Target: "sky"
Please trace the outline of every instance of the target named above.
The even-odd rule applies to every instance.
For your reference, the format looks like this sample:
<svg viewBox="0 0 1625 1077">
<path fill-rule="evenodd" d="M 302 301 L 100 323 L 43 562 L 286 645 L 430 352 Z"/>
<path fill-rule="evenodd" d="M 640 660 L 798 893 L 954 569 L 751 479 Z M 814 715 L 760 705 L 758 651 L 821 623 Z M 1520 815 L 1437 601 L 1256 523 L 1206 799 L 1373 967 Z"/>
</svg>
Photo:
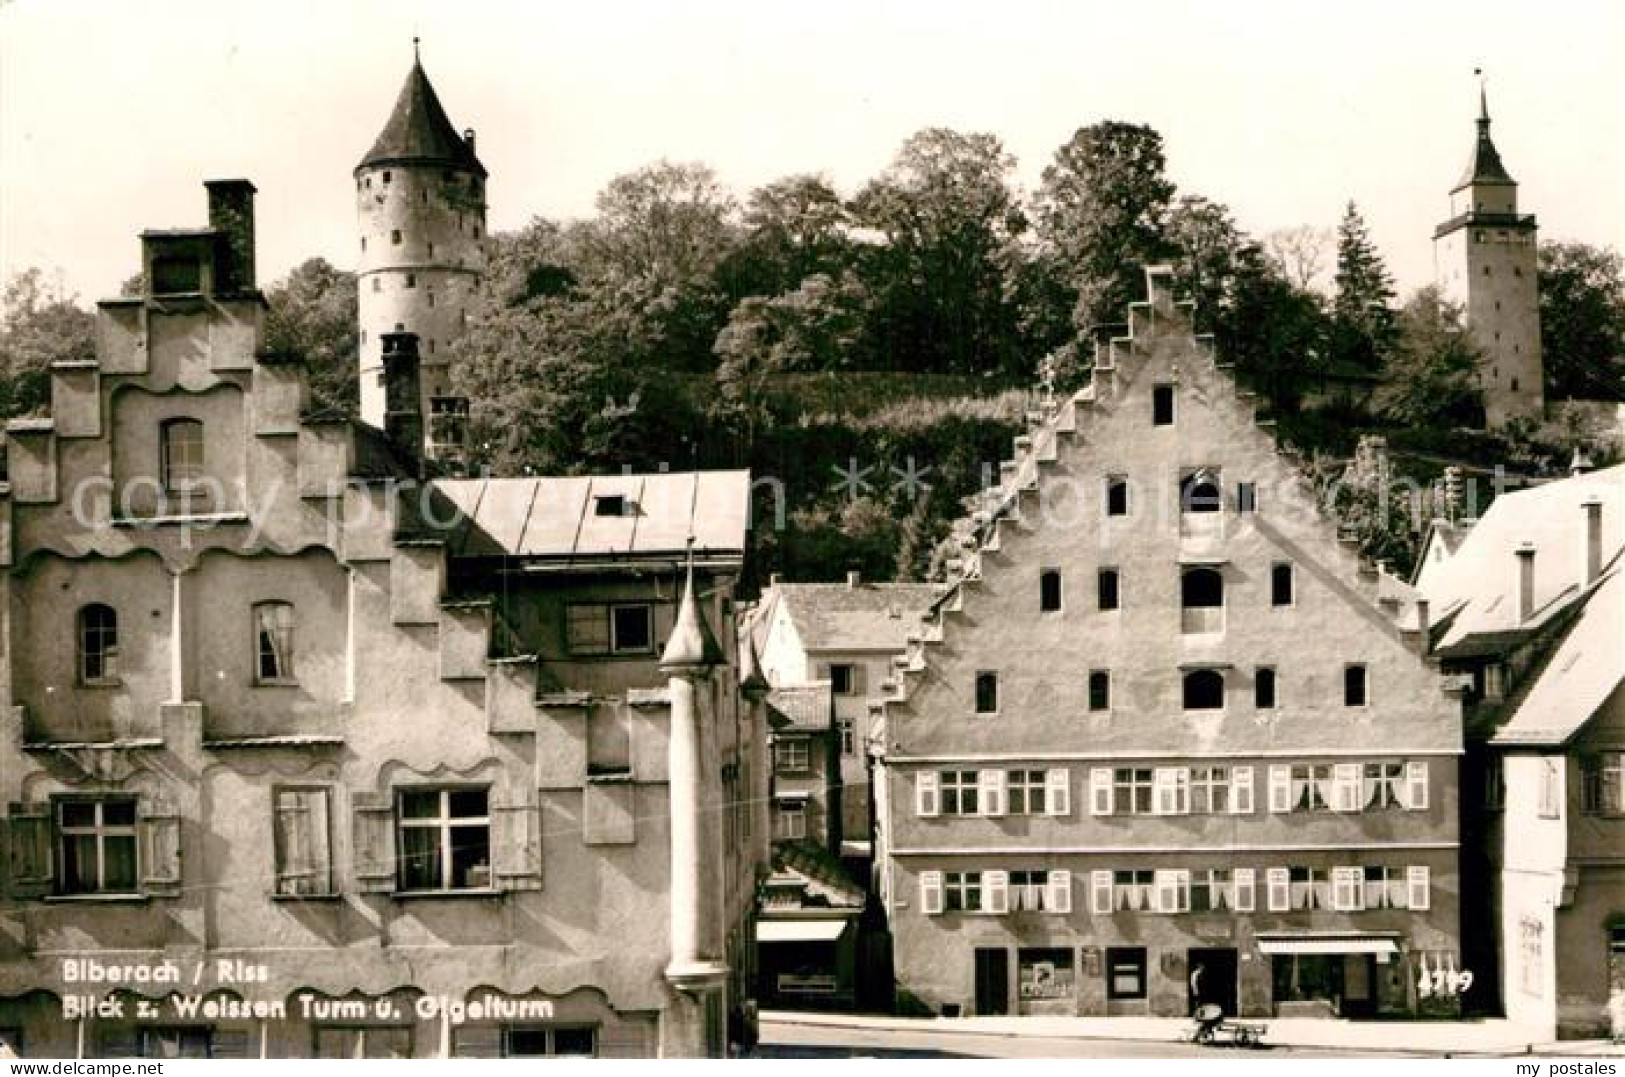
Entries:
<svg viewBox="0 0 1625 1077">
<path fill-rule="evenodd" d="M 1333 228 L 1352 198 L 1404 291 L 1433 279 L 1431 236 L 1472 146 L 1481 67 L 1486 72 L 1495 141 L 1544 237 L 1625 246 L 1625 4 L 1604 0 L 1530 4 L 1521 0 L 1362 0 L 1358 2 L 939 0 L 702 0 L 496 3 L 477 0 L 147 0 L 0 0 L 0 278 L 38 265 L 87 302 L 113 293 L 138 267 L 140 230 L 205 223 L 204 179 L 246 176 L 258 185 L 259 278 L 266 285 L 311 255 L 351 268 L 357 248 L 351 172 L 384 123 L 421 36 L 423 63 L 455 124 L 477 129 L 494 230 L 591 214 L 594 196 L 614 176 L 661 158 L 708 163 L 737 195 L 786 173 L 823 172 L 847 195 L 883 169 L 908 135 L 928 125 L 995 133 L 1018 159 L 1018 183 L 1032 191 L 1045 164 L 1077 128 L 1108 119 L 1149 124 L 1164 137 L 1170 177 L 1182 191 L 1223 202 L 1254 236 L 1301 224 Z"/>
</svg>

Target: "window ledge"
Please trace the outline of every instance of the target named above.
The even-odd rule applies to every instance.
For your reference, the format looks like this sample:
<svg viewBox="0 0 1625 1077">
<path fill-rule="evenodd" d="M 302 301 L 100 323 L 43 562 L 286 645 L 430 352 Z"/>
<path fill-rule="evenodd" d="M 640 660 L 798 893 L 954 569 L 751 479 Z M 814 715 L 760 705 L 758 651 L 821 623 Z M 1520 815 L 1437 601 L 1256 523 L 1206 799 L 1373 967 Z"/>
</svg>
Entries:
<svg viewBox="0 0 1625 1077">
<path fill-rule="evenodd" d="M 249 513 L 240 511 L 226 512 L 114 517 L 110 522 L 112 527 L 129 529 L 168 526 L 213 526 L 225 524 L 245 524 L 249 522 Z"/>
<path fill-rule="evenodd" d="M 257 679 L 252 682 L 252 688 L 300 688 L 300 682 L 294 679 Z"/>
<path fill-rule="evenodd" d="M 45 902 L 55 904 L 146 904 L 151 901 L 151 895 L 140 893 L 118 893 L 116 894 L 48 895 L 43 898 Z"/>
<path fill-rule="evenodd" d="M 463 889 L 394 891 L 390 896 L 398 900 L 482 898 L 499 898 L 505 896 L 505 891 L 494 888 L 469 888 Z"/>
<path fill-rule="evenodd" d="M 338 892 L 305 894 L 291 894 L 273 893 L 269 895 L 274 902 L 283 903 L 300 903 L 304 902 L 323 903 L 329 903 L 341 901 L 344 895 Z"/>
</svg>

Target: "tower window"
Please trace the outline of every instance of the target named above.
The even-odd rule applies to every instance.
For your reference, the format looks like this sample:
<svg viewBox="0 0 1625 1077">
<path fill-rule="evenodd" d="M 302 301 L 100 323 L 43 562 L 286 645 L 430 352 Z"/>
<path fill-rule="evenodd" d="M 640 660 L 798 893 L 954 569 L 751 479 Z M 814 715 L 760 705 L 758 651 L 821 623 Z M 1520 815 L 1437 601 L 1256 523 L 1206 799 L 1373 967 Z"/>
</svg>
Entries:
<svg viewBox="0 0 1625 1077">
<path fill-rule="evenodd" d="M 434 244 L 431 242 L 427 244 L 427 253 L 428 257 L 433 258 L 435 251 Z"/>
<path fill-rule="evenodd" d="M 407 273 L 405 279 L 404 287 L 410 289 L 415 288 L 416 284 L 415 273 Z"/>
<path fill-rule="evenodd" d="M 365 252 L 367 248 L 367 240 L 365 236 L 360 236 L 360 247 L 361 251 Z"/>
<path fill-rule="evenodd" d="M 477 222 L 471 226 L 471 235 L 475 238 L 479 238 L 480 234 L 480 228 Z"/>
<path fill-rule="evenodd" d="M 1062 598 L 1061 575 L 1058 570 L 1045 570 L 1040 576 L 1040 605 L 1041 611 L 1052 612 L 1061 610 Z"/>
<path fill-rule="evenodd" d="M 1491 267 L 1487 265 L 1483 267 L 1483 275 L 1487 276 L 1491 276 Z"/>
<path fill-rule="evenodd" d="M 1518 391 L 1520 387 L 1519 379 L 1515 377 L 1511 379 L 1510 388 L 1513 391 Z"/>
<path fill-rule="evenodd" d="M 1168 426 L 1174 424 L 1174 389 L 1172 385 L 1163 384 L 1153 387 L 1153 425 L 1160 426 Z"/>
<path fill-rule="evenodd" d="M 993 714 L 998 712 L 998 673 L 990 671 L 984 671 L 976 673 L 975 684 L 975 706 L 977 714 Z"/>
<path fill-rule="evenodd" d="M 381 281 L 379 277 L 374 276 L 372 279 L 372 289 L 375 293 L 381 291 Z"/>
<path fill-rule="evenodd" d="M 435 305 L 435 296 L 431 289 L 427 294 L 427 305 L 432 309 Z"/>
<path fill-rule="evenodd" d="M 1225 686 L 1223 674 L 1216 670 L 1208 669 L 1192 670 L 1184 675 L 1182 683 L 1183 706 L 1185 710 L 1209 710 L 1222 709 L 1224 705 Z"/>
<path fill-rule="evenodd" d="M 382 175 L 382 182 L 386 184 L 391 183 L 392 174 L 390 170 L 385 170 Z"/>
<path fill-rule="evenodd" d="M 400 245 L 402 242 L 402 232 L 398 229 L 391 230 L 391 242 L 395 245 Z"/>
<path fill-rule="evenodd" d="M 77 616 L 78 671 L 80 684 L 86 686 L 106 686 L 118 683 L 118 628 L 116 610 L 104 604 L 94 603 L 80 609 Z"/>
</svg>

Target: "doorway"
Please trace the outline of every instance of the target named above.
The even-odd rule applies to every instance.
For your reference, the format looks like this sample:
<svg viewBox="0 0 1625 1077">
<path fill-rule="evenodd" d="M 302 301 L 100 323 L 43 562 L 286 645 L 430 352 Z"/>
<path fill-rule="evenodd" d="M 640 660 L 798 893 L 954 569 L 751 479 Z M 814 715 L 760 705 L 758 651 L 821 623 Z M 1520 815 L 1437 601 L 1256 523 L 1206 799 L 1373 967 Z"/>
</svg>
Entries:
<svg viewBox="0 0 1625 1077">
<path fill-rule="evenodd" d="M 1217 1005 L 1228 1018 L 1236 1016 L 1238 1011 L 1238 961 L 1237 950 L 1233 948 L 1192 948 L 1187 951 L 1187 973 L 1189 1005 L 1191 1012 L 1204 1005 Z"/>
<path fill-rule="evenodd" d="M 1001 948 L 977 948 L 975 952 L 975 1013 L 980 1016 L 1009 1015 L 1009 951 Z"/>
</svg>

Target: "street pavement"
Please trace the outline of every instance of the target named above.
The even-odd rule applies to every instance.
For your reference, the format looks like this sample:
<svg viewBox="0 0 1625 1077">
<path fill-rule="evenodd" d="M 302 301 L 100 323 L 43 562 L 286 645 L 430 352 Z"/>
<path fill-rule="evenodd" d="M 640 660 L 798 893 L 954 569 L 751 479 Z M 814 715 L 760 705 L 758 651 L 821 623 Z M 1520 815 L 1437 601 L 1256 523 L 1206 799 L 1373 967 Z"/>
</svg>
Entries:
<svg viewBox="0 0 1625 1077">
<path fill-rule="evenodd" d="M 905 1018 L 775 1011 L 762 1013 L 762 1047 L 757 1053 L 764 1057 L 843 1057 L 858 1054 L 886 1057 L 1002 1057 L 1029 1058 L 1116 1057 L 1247 1057 L 1245 1049 L 1196 1045 L 1185 1042 L 1191 1023 L 1186 1019 L 1139 1017 L 1035 1017 Z M 1503 1020 L 1406 1022 L 1269 1019 L 1264 1056 L 1326 1057 L 1577 1056 L 1625 1056 L 1625 1047 L 1603 1041 L 1532 1043 L 1517 1026 Z"/>
</svg>

